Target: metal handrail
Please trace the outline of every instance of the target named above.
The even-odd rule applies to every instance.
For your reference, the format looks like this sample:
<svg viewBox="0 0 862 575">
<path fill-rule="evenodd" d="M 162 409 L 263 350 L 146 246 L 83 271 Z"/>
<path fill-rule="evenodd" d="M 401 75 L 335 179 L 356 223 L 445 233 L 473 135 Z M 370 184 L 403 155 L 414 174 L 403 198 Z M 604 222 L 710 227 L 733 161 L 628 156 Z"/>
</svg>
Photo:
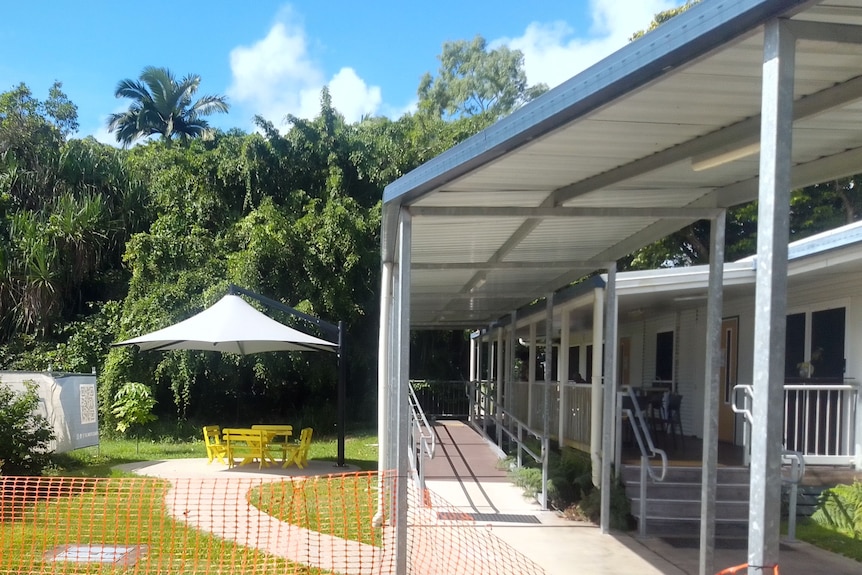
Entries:
<svg viewBox="0 0 862 575">
<path fill-rule="evenodd" d="M 802 452 L 787 449 L 782 444 L 782 463 L 790 464 L 790 473 L 781 477 L 783 483 L 790 485 L 788 517 L 788 532 L 787 537 L 789 541 L 795 541 L 796 521 L 796 512 L 798 493 L 798 486 L 805 475 L 805 458 Z M 750 436 L 753 419 L 750 407 L 753 401 L 753 387 L 749 385 L 736 385 L 733 389 L 733 400 L 731 406 L 734 413 L 742 414 L 744 419 L 746 443 Z M 855 389 L 854 385 L 840 386 L 794 385 L 784 385 L 784 390 L 816 390 L 820 387 L 831 391 L 837 388 L 846 389 Z M 744 393 L 742 406 L 739 405 L 739 392 Z"/>
<path fill-rule="evenodd" d="M 665 479 L 668 467 L 667 455 L 665 451 L 657 448 L 653 443 L 647 422 L 633 389 L 629 387 L 627 391 L 634 409 L 620 407 L 620 413 L 626 415 L 641 453 L 640 462 L 640 479 L 639 492 L 640 506 L 639 535 L 643 537 L 647 536 L 647 474 L 654 481 L 660 482 Z M 649 460 L 658 455 L 661 461 L 661 473 L 656 475 Z"/>
<path fill-rule="evenodd" d="M 412 440 L 411 465 L 418 478 L 420 493 L 424 492 L 425 485 L 424 468 L 424 459 L 433 459 L 436 449 L 436 435 L 425 414 L 419 402 L 412 385 L 408 385 L 408 397 L 411 409 Z"/>
<path fill-rule="evenodd" d="M 517 427 L 517 435 L 502 425 L 500 430 L 509 437 L 517 446 L 517 463 L 518 467 L 522 467 L 522 450 L 526 453 L 542 466 L 542 491 L 539 503 L 541 504 L 543 510 L 547 510 L 548 506 L 548 466 L 549 438 L 535 431 L 504 408 L 500 408 L 502 415 L 505 416 L 510 423 L 514 423 Z M 529 448 L 523 440 L 523 434 L 524 430 L 541 441 L 541 455 L 537 454 Z"/>
<path fill-rule="evenodd" d="M 645 416 L 640 407 L 638 400 L 632 388 L 628 388 L 627 392 L 632 401 L 634 411 L 627 408 L 621 408 L 621 412 L 627 415 L 640 451 L 642 457 L 644 457 L 648 460 L 658 456 L 662 463 L 660 475 L 655 475 L 651 464 L 646 467 L 650 477 L 655 481 L 663 481 L 666 475 L 668 465 L 667 455 L 665 451 L 656 447 L 653 442 Z"/>
</svg>

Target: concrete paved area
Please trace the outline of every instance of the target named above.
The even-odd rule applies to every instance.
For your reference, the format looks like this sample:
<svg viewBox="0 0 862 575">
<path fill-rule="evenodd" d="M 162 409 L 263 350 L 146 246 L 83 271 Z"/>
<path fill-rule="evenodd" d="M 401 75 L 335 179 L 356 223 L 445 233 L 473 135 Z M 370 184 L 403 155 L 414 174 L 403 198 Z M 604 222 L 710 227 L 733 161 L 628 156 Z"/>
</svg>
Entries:
<svg viewBox="0 0 862 575">
<path fill-rule="evenodd" d="M 483 524 L 498 537 L 542 567 L 548 575 L 569 575 L 573 573 L 620 575 L 625 574 L 697 574 L 699 570 L 699 548 L 696 540 L 670 542 L 656 538 L 640 538 L 624 533 L 601 534 L 599 528 L 591 524 L 569 521 L 553 511 L 543 511 L 535 500 L 524 497 L 522 490 L 508 482 L 501 481 L 495 451 L 480 435 L 461 422 L 441 421 L 435 423 L 439 444 L 434 464 L 426 474 L 426 486 L 461 512 L 477 514 L 477 523 Z M 780 552 L 780 568 L 782 575 L 810 575 L 816 573 L 847 575 L 862 573 L 862 563 L 829 553 L 802 542 L 789 543 L 783 540 Z M 747 541 L 737 541 L 734 549 L 715 549 L 715 571 L 747 562 Z"/>
</svg>

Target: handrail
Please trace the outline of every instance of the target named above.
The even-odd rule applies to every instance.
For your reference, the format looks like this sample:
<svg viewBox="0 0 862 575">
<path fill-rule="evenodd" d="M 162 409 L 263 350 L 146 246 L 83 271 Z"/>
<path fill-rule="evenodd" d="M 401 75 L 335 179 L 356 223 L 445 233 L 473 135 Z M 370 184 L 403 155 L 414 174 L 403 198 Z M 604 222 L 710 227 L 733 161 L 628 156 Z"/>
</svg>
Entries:
<svg viewBox="0 0 862 575">
<path fill-rule="evenodd" d="M 790 473 L 789 477 L 782 476 L 782 482 L 790 484 L 787 539 L 795 542 L 797 497 L 798 487 L 805 473 L 805 463 L 803 454 L 801 452 L 784 449 L 782 451 L 782 461 L 789 460 L 790 464 Z"/>
<path fill-rule="evenodd" d="M 789 541 L 795 541 L 797 494 L 798 486 L 804 477 L 805 471 L 805 460 L 803 452 L 788 450 L 782 443 L 782 463 L 790 463 L 790 472 L 788 476 L 782 475 L 782 482 L 790 485 L 788 520 L 788 532 L 787 537 Z M 731 408 L 734 412 L 744 416 L 746 442 L 751 433 L 750 429 L 753 422 L 753 418 L 750 407 L 753 401 L 753 387 L 749 385 L 734 385 Z M 784 384 L 784 390 L 817 390 L 821 388 L 825 390 L 846 389 L 855 389 L 856 385 L 804 385 Z M 744 393 L 742 406 L 739 405 L 739 392 Z"/>
<path fill-rule="evenodd" d="M 505 409 L 501 407 L 500 410 L 510 423 L 514 423 L 517 427 L 517 434 L 512 433 L 506 426 L 501 426 L 501 431 L 509 437 L 517 446 L 517 464 L 520 468 L 522 464 L 522 456 L 521 452 L 524 451 L 538 463 L 542 464 L 542 490 L 540 503 L 544 511 L 548 509 L 548 466 L 549 438 L 534 431 L 526 424 Z M 541 441 L 541 455 L 538 455 L 529 448 L 523 441 L 523 432 L 524 430 Z"/>
<path fill-rule="evenodd" d="M 634 412 L 628 408 L 621 408 L 621 412 L 627 415 L 640 451 L 642 457 L 650 459 L 656 456 L 660 457 L 662 464 L 660 476 L 655 474 L 651 465 L 647 465 L 647 471 L 652 479 L 656 481 L 663 481 L 667 472 L 667 455 L 665 451 L 657 448 L 653 442 L 646 419 L 632 388 L 628 388 L 627 392 L 632 401 Z"/>
<path fill-rule="evenodd" d="M 412 439 L 411 466 L 417 474 L 420 493 L 424 493 L 425 484 L 424 471 L 424 458 L 433 459 L 436 449 L 436 434 L 428 421 L 411 384 L 408 388 L 408 397 L 411 409 Z"/>
<path fill-rule="evenodd" d="M 638 445 L 641 454 L 640 461 L 640 481 L 639 490 L 640 508 L 639 533 L 644 538 L 647 534 L 647 473 L 654 481 L 661 482 L 666 477 L 668 465 L 667 455 L 665 451 L 655 447 L 644 415 L 633 389 L 629 387 L 626 392 L 621 392 L 620 397 L 627 392 L 634 409 L 625 408 L 620 403 L 620 413 L 626 415 Z M 649 460 L 658 455 L 661 460 L 661 473 L 657 476 Z"/>
</svg>

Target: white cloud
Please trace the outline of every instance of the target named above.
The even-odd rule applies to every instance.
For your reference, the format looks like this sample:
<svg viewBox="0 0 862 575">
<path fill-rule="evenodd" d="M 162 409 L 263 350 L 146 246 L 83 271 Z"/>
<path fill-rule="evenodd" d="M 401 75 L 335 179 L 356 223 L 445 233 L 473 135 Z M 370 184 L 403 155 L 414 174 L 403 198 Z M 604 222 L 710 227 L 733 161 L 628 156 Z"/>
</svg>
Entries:
<svg viewBox="0 0 862 575">
<path fill-rule="evenodd" d="M 672 8 L 681 4 L 681 0 L 590 0 L 590 30 L 575 30 L 563 21 L 547 23 L 532 22 L 521 36 L 514 38 L 501 38 L 489 43 L 493 47 L 506 45 L 513 49 L 521 50 L 524 55 L 524 67 L 530 84 L 542 82 L 554 87 L 625 45 L 633 33 L 646 28 L 658 12 Z"/>
<path fill-rule="evenodd" d="M 363 115 L 376 113 L 382 102 L 381 89 L 376 86 L 369 87 L 356 73 L 352 68 L 343 68 L 329 81 L 329 87 L 334 107 L 345 116 L 348 121 L 355 121 L 360 119 Z"/>
<path fill-rule="evenodd" d="M 319 113 L 321 88 L 325 85 L 329 86 L 335 108 L 350 122 L 357 121 L 365 114 L 374 114 L 382 104 L 381 89 L 376 86 L 368 86 L 352 68 L 344 67 L 327 82 L 323 70 L 308 49 L 308 41 L 302 24 L 290 8 L 283 10 L 266 36 L 252 45 L 235 47 L 229 55 L 233 81 L 227 92 L 233 103 L 249 112 L 249 117 L 259 114 L 278 127 L 283 127 L 283 119 L 288 114 L 310 119 Z"/>
</svg>

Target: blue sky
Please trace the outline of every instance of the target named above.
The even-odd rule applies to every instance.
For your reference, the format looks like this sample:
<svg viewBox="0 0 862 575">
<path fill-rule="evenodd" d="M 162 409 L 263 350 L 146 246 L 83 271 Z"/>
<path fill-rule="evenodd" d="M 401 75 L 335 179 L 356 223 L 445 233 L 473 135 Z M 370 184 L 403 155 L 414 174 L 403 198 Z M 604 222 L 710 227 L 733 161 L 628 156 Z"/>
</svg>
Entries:
<svg viewBox="0 0 862 575">
<path fill-rule="evenodd" d="M 425 72 L 436 73 L 443 42 L 483 36 L 495 46 L 502 44 L 522 50 L 529 82 L 556 85 L 624 45 L 633 32 L 646 27 L 656 12 L 681 4 L 683 0 L 559 0 L 478 2 L 447 0 L 419 2 L 384 0 L 275 1 L 271 0 L 151 0 L 143 3 L 112 0 L 34 0 L 6 4 L 0 24 L 0 92 L 25 82 L 41 100 L 54 80 L 60 80 L 67 95 L 79 107 L 80 136 L 93 135 L 103 141 L 114 141 L 104 128 L 106 115 L 126 108 L 129 102 L 113 97 L 118 80 L 136 77 L 146 65 L 168 67 L 179 77 L 192 72 L 203 77 L 199 94 L 226 94 L 231 105 L 230 114 L 211 116 L 211 123 L 221 128 L 253 129 L 252 118 L 259 113 L 280 128 L 286 113 L 312 118 L 317 112 L 321 86 L 329 85 L 336 108 L 352 122 L 367 114 L 397 117 L 415 106 L 417 85 Z"/>
</svg>

